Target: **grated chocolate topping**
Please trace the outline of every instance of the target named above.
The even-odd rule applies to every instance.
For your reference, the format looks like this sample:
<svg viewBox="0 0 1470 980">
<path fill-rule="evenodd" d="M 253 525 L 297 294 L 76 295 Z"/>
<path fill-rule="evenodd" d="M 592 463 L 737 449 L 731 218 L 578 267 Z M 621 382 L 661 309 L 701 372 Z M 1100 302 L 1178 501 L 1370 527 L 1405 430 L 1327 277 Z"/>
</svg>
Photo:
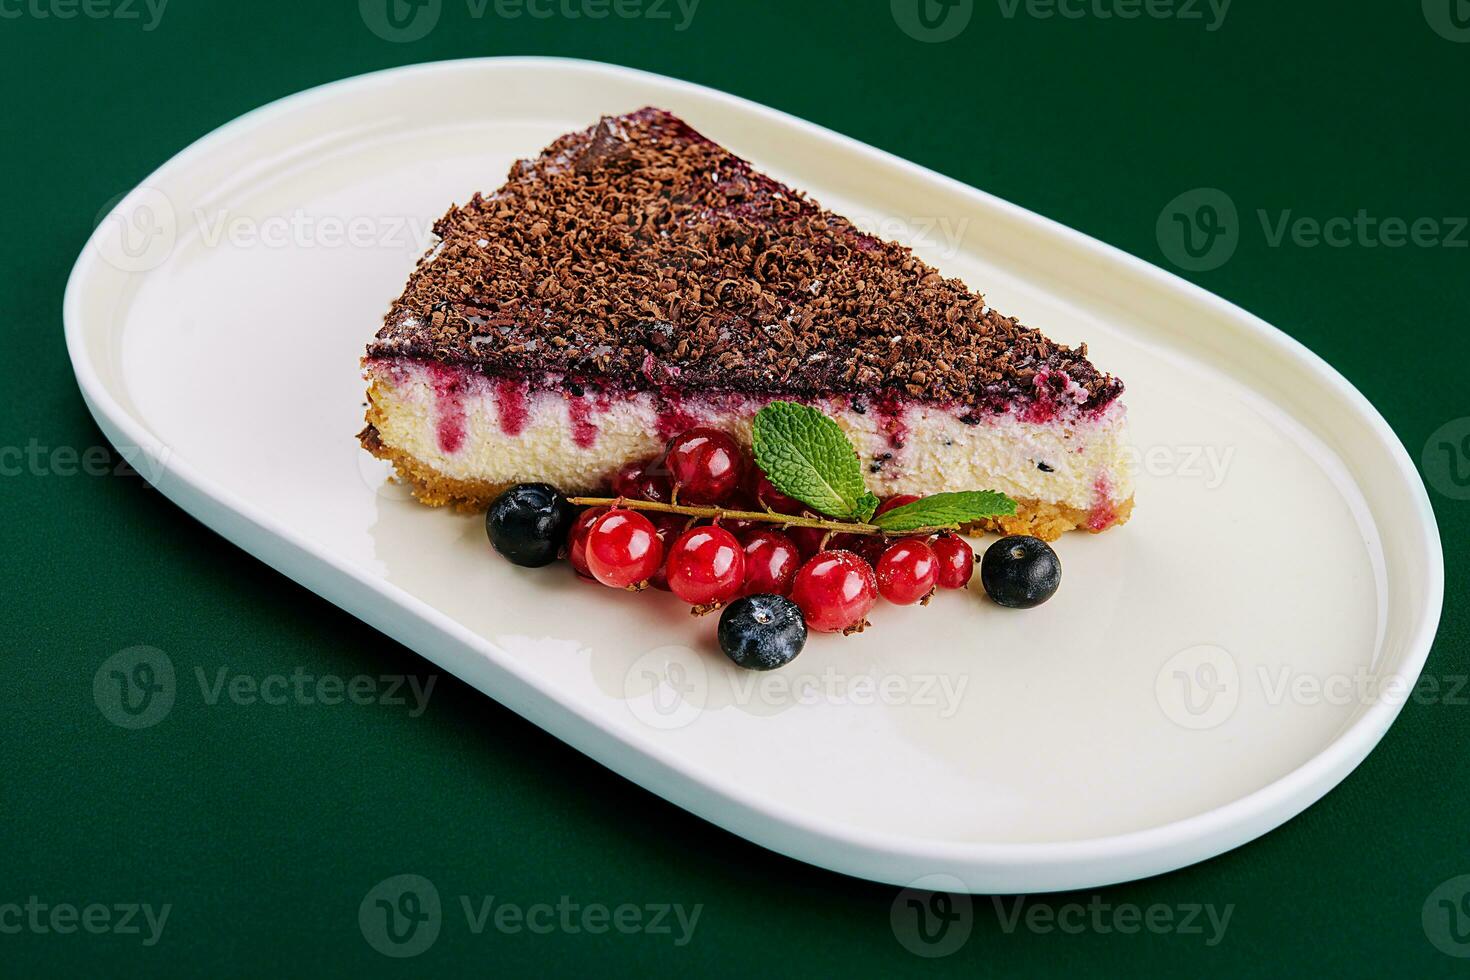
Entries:
<svg viewBox="0 0 1470 980">
<path fill-rule="evenodd" d="M 502 189 L 453 208 L 434 227 L 441 240 L 420 262 L 368 351 L 369 357 L 407 357 L 475 367 L 489 376 L 558 377 L 566 385 L 822 396 L 840 394 L 964 404 L 999 412 L 1012 402 L 1059 398 L 1095 410 L 1115 400 L 1124 386 L 1089 363 L 1085 345 L 1070 349 L 988 307 L 981 295 L 930 267 L 904 246 L 874 238 L 711 141 L 667 111 L 646 108 L 559 138 L 536 159 L 517 161 Z"/>
</svg>

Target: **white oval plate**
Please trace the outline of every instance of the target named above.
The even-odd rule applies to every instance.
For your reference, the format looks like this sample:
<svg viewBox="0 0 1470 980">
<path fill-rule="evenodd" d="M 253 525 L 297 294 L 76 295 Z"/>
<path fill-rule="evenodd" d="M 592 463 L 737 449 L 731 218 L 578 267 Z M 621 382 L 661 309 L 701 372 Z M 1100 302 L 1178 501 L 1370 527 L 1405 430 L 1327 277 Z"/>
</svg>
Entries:
<svg viewBox="0 0 1470 980">
<path fill-rule="evenodd" d="M 66 341 L 82 391 L 103 432 L 173 501 L 235 543 L 636 783 L 751 841 L 819 866 L 894 884 L 941 872 L 972 892 L 1024 892 L 1095 886 L 1178 868 L 1236 846 L 1288 820 L 1341 780 L 1382 737 L 1422 667 L 1440 615 L 1443 569 L 1437 530 L 1419 475 L 1383 420 L 1351 385 L 1299 344 L 1245 312 L 1139 260 L 947 178 L 773 110 L 683 82 L 590 62 L 516 58 L 439 63 L 373 74 L 314 89 L 248 114 L 184 150 L 117 205 L 78 259 L 65 296 Z M 1061 342 L 1087 341 L 1096 363 L 1124 378 L 1140 465 L 1136 514 L 1126 528 L 1060 541 L 1066 582 L 1050 604 L 1024 614 L 997 609 L 976 592 L 944 595 L 927 609 L 880 609 L 864 636 L 814 639 L 797 662 L 768 676 L 735 671 L 713 647 L 714 620 L 697 621 L 664 593 L 632 597 L 579 584 L 565 568 L 520 571 L 489 554 L 480 520 L 415 506 L 355 444 L 364 399 L 357 360 L 448 204 L 497 187 L 510 165 L 565 132 L 646 104 L 660 105 L 866 228 L 911 241 L 922 255 Z"/>
</svg>

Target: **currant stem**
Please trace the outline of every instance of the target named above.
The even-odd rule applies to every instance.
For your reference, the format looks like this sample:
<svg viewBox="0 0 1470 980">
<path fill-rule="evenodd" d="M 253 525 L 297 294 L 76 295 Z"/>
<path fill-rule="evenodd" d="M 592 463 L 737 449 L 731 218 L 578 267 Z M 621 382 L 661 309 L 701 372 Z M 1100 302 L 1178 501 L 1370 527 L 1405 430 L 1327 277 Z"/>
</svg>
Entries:
<svg viewBox="0 0 1470 980">
<path fill-rule="evenodd" d="M 742 511 L 713 507 L 670 504 L 621 498 L 583 497 L 570 497 L 569 503 L 579 506 L 615 506 L 629 509 L 678 514 L 699 518 L 739 520 L 768 522 L 790 527 L 806 527 L 823 529 L 833 533 L 847 533 L 875 536 L 909 536 L 955 529 L 951 527 L 918 528 L 901 531 L 889 531 L 871 524 L 844 522 L 794 515 L 779 514 L 773 511 Z"/>
</svg>

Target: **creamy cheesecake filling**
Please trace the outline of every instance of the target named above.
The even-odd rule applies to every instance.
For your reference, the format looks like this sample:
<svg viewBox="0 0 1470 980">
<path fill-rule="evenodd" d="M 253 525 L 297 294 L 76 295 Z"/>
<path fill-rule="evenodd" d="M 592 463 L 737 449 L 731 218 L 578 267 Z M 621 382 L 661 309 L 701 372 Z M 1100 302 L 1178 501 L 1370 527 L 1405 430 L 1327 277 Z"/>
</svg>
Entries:
<svg viewBox="0 0 1470 980">
<path fill-rule="evenodd" d="M 453 480 L 494 485 L 543 480 L 569 493 L 593 493 L 605 487 L 611 474 L 624 463 L 657 454 L 669 437 L 697 424 L 719 427 L 748 442 L 752 417 L 771 399 L 741 394 L 686 394 L 680 397 L 646 391 L 581 393 L 558 384 L 530 387 L 524 381 L 488 379 L 474 371 L 404 359 L 370 359 L 366 365 L 377 437 L 382 444 Z M 1097 412 L 1078 411 L 1075 406 L 1031 403 L 1003 414 L 976 415 L 966 408 L 915 402 L 884 410 L 841 396 L 812 402 L 842 426 L 863 459 L 870 488 L 881 497 L 901 493 L 927 494 L 958 489 L 995 489 L 1011 496 L 1086 511 L 1088 529 L 1100 530 L 1112 524 L 1133 493 L 1123 406 L 1116 402 Z"/>
</svg>

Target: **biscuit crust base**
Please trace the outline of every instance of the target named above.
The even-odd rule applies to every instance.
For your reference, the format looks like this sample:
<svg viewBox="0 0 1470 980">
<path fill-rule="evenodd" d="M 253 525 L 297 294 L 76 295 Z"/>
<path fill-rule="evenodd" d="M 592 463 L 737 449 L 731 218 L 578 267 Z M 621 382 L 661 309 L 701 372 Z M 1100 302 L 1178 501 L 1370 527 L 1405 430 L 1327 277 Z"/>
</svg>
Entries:
<svg viewBox="0 0 1470 980">
<path fill-rule="evenodd" d="M 398 480 L 409 487 L 414 497 L 423 504 L 436 507 L 449 506 L 463 512 L 482 512 L 510 485 L 476 480 L 463 480 L 445 476 L 413 457 L 382 442 L 375 427 L 370 424 L 357 436 L 363 448 L 374 456 L 392 462 Z M 964 533 L 992 532 L 1005 535 L 1031 535 L 1046 541 L 1056 540 L 1067 531 L 1078 530 L 1101 533 L 1088 526 L 1089 512 L 1062 505 L 1020 498 L 1015 516 L 991 518 L 965 526 Z M 1116 508 L 1116 517 L 1110 528 L 1126 523 L 1132 513 L 1134 501 L 1131 497 Z"/>
</svg>

